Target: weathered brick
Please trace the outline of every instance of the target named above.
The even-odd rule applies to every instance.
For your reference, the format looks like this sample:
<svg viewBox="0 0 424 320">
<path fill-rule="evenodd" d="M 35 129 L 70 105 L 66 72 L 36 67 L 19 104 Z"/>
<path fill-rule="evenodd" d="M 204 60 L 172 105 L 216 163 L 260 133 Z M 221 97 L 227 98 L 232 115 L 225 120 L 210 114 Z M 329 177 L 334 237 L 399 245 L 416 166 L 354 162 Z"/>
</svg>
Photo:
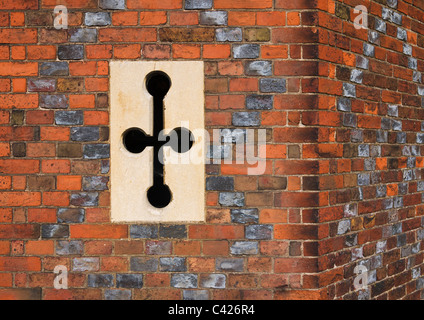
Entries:
<svg viewBox="0 0 424 320">
<path fill-rule="evenodd" d="M 79 42 L 88 43 L 93 43 L 97 42 L 97 31 L 96 29 L 84 28 L 75 28 L 77 29 L 72 29 L 68 31 L 69 33 L 69 41 L 72 42 L 76 42 L 81 43 Z"/>
<path fill-rule="evenodd" d="M 273 99 L 274 97 L 270 95 L 248 95 L 246 99 L 246 108 L 250 110 L 269 110 L 273 108 Z"/>
</svg>

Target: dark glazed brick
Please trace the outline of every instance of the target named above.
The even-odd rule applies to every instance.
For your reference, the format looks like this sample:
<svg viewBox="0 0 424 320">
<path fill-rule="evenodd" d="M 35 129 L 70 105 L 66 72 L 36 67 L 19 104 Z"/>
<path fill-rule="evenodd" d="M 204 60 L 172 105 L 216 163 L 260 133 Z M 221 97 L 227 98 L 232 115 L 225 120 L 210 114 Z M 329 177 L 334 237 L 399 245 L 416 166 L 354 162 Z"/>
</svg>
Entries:
<svg viewBox="0 0 424 320">
<path fill-rule="evenodd" d="M 259 82 L 260 87 L 260 91 L 264 93 L 285 93 L 286 91 L 286 80 L 284 79 L 273 79 L 268 78 L 264 79 L 260 79 L 260 84 Z"/>
<path fill-rule="evenodd" d="M 165 272 L 184 272 L 187 270 L 186 267 L 186 260 L 185 258 L 175 257 L 163 257 L 165 258 L 160 258 L 160 271 Z"/>
<path fill-rule="evenodd" d="M 213 5 L 213 0 L 185 0 L 185 9 L 187 10 L 206 9 L 211 9 Z"/>
<path fill-rule="evenodd" d="M 261 240 L 272 239 L 273 230 L 273 226 L 271 225 L 249 225 L 245 227 L 245 234 L 247 239 L 254 239 Z"/>
<path fill-rule="evenodd" d="M 83 150 L 85 160 L 86 159 L 105 159 L 110 157 L 110 148 L 109 144 L 86 144 L 88 145 L 84 145 Z"/>
<path fill-rule="evenodd" d="M 82 45 L 59 45 L 58 50 L 58 58 L 61 60 L 80 60 L 84 58 L 84 46 Z"/>
<path fill-rule="evenodd" d="M 272 74 L 272 63 L 269 61 L 250 61 L 245 63 L 245 72 L 247 75 L 256 76 L 271 76 Z"/>
<path fill-rule="evenodd" d="M 46 225 L 42 225 L 41 228 L 41 232 L 42 238 L 46 239 L 55 238 L 65 238 L 69 237 L 69 226 L 67 225 L 52 224 L 48 224 Z"/>
<path fill-rule="evenodd" d="M 81 192 L 79 193 L 71 194 L 70 203 L 75 206 L 98 206 L 99 196 L 100 195 L 96 192 Z"/>
<path fill-rule="evenodd" d="M 256 44 L 245 44 L 241 45 L 234 45 L 233 48 L 233 55 L 235 59 L 254 59 L 259 58 L 260 50 L 260 46 Z"/>
<path fill-rule="evenodd" d="M 230 191 L 234 190 L 234 178 L 232 177 L 207 177 L 206 180 L 206 190 L 219 191 Z"/>
<path fill-rule="evenodd" d="M 166 238 L 183 239 L 187 237 L 187 233 L 186 226 L 184 225 L 160 225 L 159 228 L 159 237 L 164 238 Z"/>
<path fill-rule="evenodd" d="M 83 124 L 83 112 L 81 111 L 59 111 L 55 112 L 55 123 L 58 125 L 79 125 Z"/>
<path fill-rule="evenodd" d="M 64 109 L 68 108 L 69 104 L 68 99 L 65 95 L 59 94 L 55 94 L 57 95 L 40 95 L 40 100 L 39 104 L 40 108 L 51 109 Z"/>
<path fill-rule="evenodd" d="M 193 274 L 173 274 L 171 278 L 171 286 L 177 288 L 197 288 L 197 275 Z"/>
<path fill-rule="evenodd" d="M 228 13 L 225 11 L 212 11 L 208 12 L 200 12 L 200 24 L 205 25 L 227 25 L 228 23 Z"/>
<path fill-rule="evenodd" d="M 85 210 L 84 209 L 74 208 L 59 208 L 57 214 L 58 222 L 61 223 L 80 223 L 84 221 L 85 214 Z"/>
<path fill-rule="evenodd" d="M 83 190 L 86 191 L 99 191 L 108 190 L 108 187 L 109 177 L 103 176 L 94 176 L 92 177 L 83 177 L 83 183 L 82 181 Z"/>
<path fill-rule="evenodd" d="M 100 8 L 105 9 L 110 9 L 114 10 L 125 9 L 125 1 L 127 0 L 100 0 L 99 5 Z"/>
<path fill-rule="evenodd" d="M 69 67 L 68 62 L 44 62 L 40 64 L 40 75 L 45 76 L 65 76 L 69 75 Z"/>
<path fill-rule="evenodd" d="M 116 284 L 117 288 L 142 288 L 143 286 L 143 275 L 141 274 L 117 274 L 116 277 Z"/>
<path fill-rule="evenodd" d="M 254 126 L 260 126 L 261 122 L 261 114 L 258 112 L 234 112 L 232 118 L 232 123 L 234 126 L 238 126 L 242 127 L 247 126 L 245 127 Z"/>
<path fill-rule="evenodd" d="M 240 207 L 244 206 L 244 194 L 239 192 L 221 192 L 219 195 L 219 204 L 223 206 L 236 206 Z"/>
<path fill-rule="evenodd" d="M 130 234 L 131 238 L 146 239 L 154 239 L 158 237 L 158 227 L 153 225 L 131 225 L 130 228 Z"/>
<path fill-rule="evenodd" d="M 216 29 L 216 40 L 220 42 L 238 42 L 242 41 L 242 29 L 240 28 L 220 28 Z"/>
<path fill-rule="evenodd" d="M 141 257 L 131 257 L 130 260 L 130 270 L 132 271 L 147 272 L 155 272 L 158 270 L 159 262 L 157 258 Z"/>
<path fill-rule="evenodd" d="M 244 224 L 251 223 L 258 223 L 259 221 L 259 213 L 258 209 L 252 208 L 248 208 L 250 209 L 232 209 L 231 212 L 231 222 L 234 223 L 240 223 Z"/>
<path fill-rule="evenodd" d="M 95 29 L 81 28 L 76 28 L 78 29 L 73 29 L 68 31 L 69 33 L 69 41 L 72 42 L 89 43 L 93 43 L 97 42 L 97 30 Z"/>
<path fill-rule="evenodd" d="M 95 141 L 99 140 L 100 136 L 100 128 L 98 127 L 74 127 L 72 128 L 71 129 L 71 140 L 74 141 Z"/>
<path fill-rule="evenodd" d="M 101 288 L 113 287 L 113 275 L 111 274 L 88 274 L 87 283 L 88 287 L 103 287 Z"/>
<path fill-rule="evenodd" d="M 131 300 L 131 290 L 126 290 L 112 289 L 108 289 L 110 290 L 105 290 L 105 292 L 104 294 L 105 300 Z"/>
<path fill-rule="evenodd" d="M 251 95 L 246 97 L 246 108 L 250 110 L 269 110 L 273 108 L 273 99 L 274 97 L 270 95 Z"/>
<path fill-rule="evenodd" d="M 106 26 L 111 24 L 112 23 L 110 14 L 107 12 L 86 12 L 84 22 L 86 26 Z M 96 29 L 91 29 L 94 30 Z"/>
<path fill-rule="evenodd" d="M 84 246 L 82 241 L 56 241 L 56 254 L 61 255 L 82 255 L 83 253 Z"/>
</svg>

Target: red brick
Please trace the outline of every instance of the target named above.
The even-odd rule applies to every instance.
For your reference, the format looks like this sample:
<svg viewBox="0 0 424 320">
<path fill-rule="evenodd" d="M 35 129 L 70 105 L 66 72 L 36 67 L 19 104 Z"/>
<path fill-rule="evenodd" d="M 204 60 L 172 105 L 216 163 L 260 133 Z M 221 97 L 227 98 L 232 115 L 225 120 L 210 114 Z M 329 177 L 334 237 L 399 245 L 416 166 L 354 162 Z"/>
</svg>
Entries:
<svg viewBox="0 0 424 320">
<path fill-rule="evenodd" d="M 104 42 L 155 42 L 157 37 L 156 34 L 156 30 L 153 28 L 108 28 L 104 29 L 99 29 L 99 41 Z"/>
<path fill-rule="evenodd" d="M 200 45 L 184 44 L 173 44 L 172 49 L 173 54 L 173 58 L 178 59 L 178 58 L 185 59 L 196 59 L 200 58 L 200 54 L 201 50 Z"/>
<path fill-rule="evenodd" d="M 141 45 L 139 44 L 135 44 L 133 45 L 115 45 L 114 48 L 114 58 L 119 59 L 136 59 L 141 57 Z"/>
<path fill-rule="evenodd" d="M 116 26 L 136 26 L 138 23 L 138 12 L 134 11 L 128 11 L 126 12 L 113 12 L 112 15 L 112 24 Z"/>
<path fill-rule="evenodd" d="M 84 9 L 97 8 L 97 1 L 95 0 L 62 0 L 60 3 L 65 6 L 69 8 L 79 8 Z M 57 0 L 42 0 L 42 4 L 41 7 L 44 8 L 54 8 L 58 4 Z"/>
<path fill-rule="evenodd" d="M 243 238 L 244 234 L 244 228 L 241 226 L 236 226 L 214 225 L 190 225 L 189 228 L 189 238 L 194 239 L 236 239 Z"/>
<path fill-rule="evenodd" d="M 35 29 L 18 29 L 12 28 L 14 29 L 0 29 L 0 43 L 20 44 L 25 43 L 37 43 L 37 30 Z"/>
<path fill-rule="evenodd" d="M 39 237 L 39 227 L 36 225 L 30 224 L 32 225 L 26 224 L 2 224 L 0 227 L 0 239 L 36 239 Z M 13 197 L 17 195 L 14 192 L 11 196 Z M 2 197 L 3 193 L 0 193 L 0 197 Z"/>
<path fill-rule="evenodd" d="M 272 8 L 273 4 L 273 0 L 264 0 L 260 1 L 254 0 L 215 0 L 214 3 L 214 8 L 217 9 L 261 9 Z"/>
<path fill-rule="evenodd" d="M 125 225 L 99 225 L 91 224 L 89 225 L 70 225 L 70 234 L 71 238 L 82 238 L 80 239 L 88 238 L 109 239 L 113 239 L 128 238 L 128 227 Z"/>
<path fill-rule="evenodd" d="M 182 7 L 182 0 L 163 0 L 159 2 L 155 0 L 127 0 L 127 8 L 130 9 L 181 9 Z"/>
</svg>

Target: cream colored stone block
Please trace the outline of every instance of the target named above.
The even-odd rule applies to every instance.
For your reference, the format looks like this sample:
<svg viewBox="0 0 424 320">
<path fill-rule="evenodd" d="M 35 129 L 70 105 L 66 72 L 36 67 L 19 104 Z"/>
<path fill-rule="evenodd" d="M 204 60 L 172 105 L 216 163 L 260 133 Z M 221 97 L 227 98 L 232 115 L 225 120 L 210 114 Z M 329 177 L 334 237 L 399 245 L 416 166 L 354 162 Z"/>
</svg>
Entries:
<svg viewBox="0 0 424 320">
<path fill-rule="evenodd" d="M 205 221 L 205 175 L 204 162 L 193 164 L 187 158 L 204 159 L 204 62 L 168 62 L 134 61 L 114 61 L 109 64 L 111 71 L 110 84 L 111 106 L 110 128 L 111 142 L 111 217 L 113 222 L 188 222 Z M 170 89 L 164 100 L 164 107 L 165 129 L 166 133 L 177 127 L 185 127 L 192 131 L 195 137 L 194 146 L 185 154 L 178 154 L 169 147 L 165 147 L 164 181 L 172 191 L 172 202 L 164 208 L 154 208 L 147 199 L 147 190 L 153 185 L 153 147 L 148 147 L 142 152 L 138 154 L 129 153 L 123 145 L 122 136 L 127 129 L 135 127 L 142 129 L 148 136 L 153 134 L 153 98 L 146 89 L 146 76 L 153 71 L 163 71 L 170 77 L 172 84 Z M 169 162 L 176 157 L 182 157 L 182 163 Z"/>
</svg>

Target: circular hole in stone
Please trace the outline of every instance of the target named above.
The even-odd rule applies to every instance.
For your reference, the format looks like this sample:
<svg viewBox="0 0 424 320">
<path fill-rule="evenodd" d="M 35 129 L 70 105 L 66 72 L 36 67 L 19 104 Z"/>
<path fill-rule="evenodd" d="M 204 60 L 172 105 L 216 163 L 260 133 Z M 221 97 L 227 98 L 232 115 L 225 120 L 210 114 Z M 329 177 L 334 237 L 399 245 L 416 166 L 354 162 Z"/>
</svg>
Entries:
<svg viewBox="0 0 424 320">
<path fill-rule="evenodd" d="M 146 135 L 141 129 L 137 128 L 130 128 L 123 133 L 123 143 L 125 147 L 129 152 L 137 154 L 137 153 L 141 153 L 146 147 Z"/>
<path fill-rule="evenodd" d="M 173 150 L 179 153 L 184 153 L 190 150 L 192 147 L 194 143 L 195 139 L 193 133 L 188 129 L 183 127 L 179 127 L 174 129 L 169 133 L 170 141 L 170 145 Z"/>
<path fill-rule="evenodd" d="M 150 73 L 149 73 L 146 78 L 146 87 L 148 91 L 152 96 L 162 98 L 167 94 L 171 86 L 171 81 L 168 75 L 165 73 L 161 71 L 154 71 Z"/>
<path fill-rule="evenodd" d="M 172 199 L 172 195 L 170 190 L 168 186 L 166 185 L 154 185 L 148 189 L 147 194 L 148 199 L 151 205 L 157 208 L 163 208 L 167 206 L 171 201 Z"/>
</svg>

